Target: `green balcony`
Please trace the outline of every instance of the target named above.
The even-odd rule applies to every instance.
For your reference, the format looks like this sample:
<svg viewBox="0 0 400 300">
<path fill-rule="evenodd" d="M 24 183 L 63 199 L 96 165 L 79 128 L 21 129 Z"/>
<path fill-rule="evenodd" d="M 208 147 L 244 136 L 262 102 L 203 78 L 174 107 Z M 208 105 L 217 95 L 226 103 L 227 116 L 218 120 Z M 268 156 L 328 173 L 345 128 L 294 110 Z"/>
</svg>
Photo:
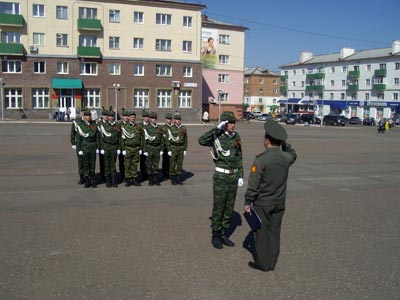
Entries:
<svg viewBox="0 0 400 300">
<path fill-rule="evenodd" d="M 0 43 L 0 55 L 10 55 L 23 56 L 25 51 L 24 52 L 24 47 L 22 44 L 16 43 Z"/>
<path fill-rule="evenodd" d="M 325 78 L 325 73 L 314 73 L 312 74 L 308 74 L 306 75 L 306 79 L 312 80 L 316 79 L 320 79 Z"/>
<path fill-rule="evenodd" d="M 323 86 L 325 85 L 307 85 L 306 87 L 306 91 L 323 91 L 325 87 Z"/>
<path fill-rule="evenodd" d="M 284 75 L 280 77 L 281 82 L 284 82 L 288 80 L 288 75 Z"/>
<path fill-rule="evenodd" d="M 284 85 L 281 85 L 280 88 L 280 92 L 287 92 L 288 90 L 288 86 Z"/>
<path fill-rule="evenodd" d="M 352 84 L 348 85 L 348 91 L 351 92 L 357 92 L 359 89 L 359 85 L 357 84 Z"/>
<path fill-rule="evenodd" d="M 359 70 L 355 70 L 353 71 L 349 71 L 348 74 L 349 77 L 358 78 L 360 76 L 360 72 Z"/>
<path fill-rule="evenodd" d="M 386 88 L 386 84 L 374 84 L 373 86 L 373 90 L 376 91 L 384 91 Z"/>
<path fill-rule="evenodd" d="M 96 19 L 78 19 L 78 30 L 98 31 L 101 31 L 102 29 L 101 21 Z"/>
<path fill-rule="evenodd" d="M 387 69 L 379 69 L 374 71 L 374 75 L 378 77 L 386 77 L 387 75 Z"/>
<path fill-rule="evenodd" d="M 99 58 L 102 56 L 102 55 L 99 47 L 88 47 L 79 46 L 78 45 L 77 50 L 78 57 Z"/>
<path fill-rule="evenodd" d="M 24 25 L 24 20 L 22 15 L 3 14 L 0 14 L 0 26 L 19 27 L 23 27 Z"/>
</svg>

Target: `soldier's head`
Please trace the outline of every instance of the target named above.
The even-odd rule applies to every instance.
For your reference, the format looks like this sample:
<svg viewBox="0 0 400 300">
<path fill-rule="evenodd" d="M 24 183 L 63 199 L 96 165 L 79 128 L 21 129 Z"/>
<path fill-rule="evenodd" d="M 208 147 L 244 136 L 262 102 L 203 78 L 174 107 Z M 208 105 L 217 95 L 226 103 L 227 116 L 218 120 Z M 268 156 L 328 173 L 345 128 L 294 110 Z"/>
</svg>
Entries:
<svg viewBox="0 0 400 300">
<path fill-rule="evenodd" d="M 90 110 L 86 109 L 84 112 L 84 117 L 85 121 L 90 121 L 91 119 L 91 114 Z"/>
<path fill-rule="evenodd" d="M 136 113 L 133 111 L 132 110 L 129 114 L 129 121 L 132 123 L 134 123 L 136 119 Z"/>
<path fill-rule="evenodd" d="M 129 118 L 129 112 L 124 109 L 122 112 L 122 118 L 124 122 L 128 122 Z"/>
<path fill-rule="evenodd" d="M 264 139 L 264 145 L 267 149 L 270 146 L 280 146 L 287 138 L 287 133 L 283 126 L 278 123 L 277 122 L 272 120 L 267 120 L 264 125 L 265 132 Z"/>
<path fill-rule="evenodd" d="M 112 123 L 115 121 L 115 113 L 111 110 L 109 110 L 107 116 L 108 114 L 108 120 L 111 124 Z"/>
<path fill-rule="evenodd" d="M 108 119 L 108 115 L 106 110 L 103 110 L 102 113 L 102 119 L 103 121 L 107 121 Z"/>
<path fill-rule="evenodd" d="M 157 113 L 153 112 L 151 112 L 149 116 L 149 119 L 152 124 L 156 124 L 157 122 Z"/>
<path fill-rule="evenodd" d="M 142 118 L 144 122 L 148 123 L 149 121 L 149 113 L 147 111 L 143 110 L 142 114 Z"/>
<path fill-rule="evenodd" d="M 232 133 L 233 132 L 235 127 L 236 119 L 233 112 L 229 111 L 226 111 L 221 114 L 221 121 L 227 121 L 225 128 L 226 131 L 230 133 Z"/>
<path fill-rule="evenodd" d="M 181 115 L 175 115 L 174 118 L 174 123 L 178 126 L 182 125 L 181 124 Z"/>
<path fill-rule="evenodd" d="M 173 124 L 172 123 L 172 115 L 171 113 L 167 113 L 165 116 L 165 123 L 169 125 Z"/>
</svg>

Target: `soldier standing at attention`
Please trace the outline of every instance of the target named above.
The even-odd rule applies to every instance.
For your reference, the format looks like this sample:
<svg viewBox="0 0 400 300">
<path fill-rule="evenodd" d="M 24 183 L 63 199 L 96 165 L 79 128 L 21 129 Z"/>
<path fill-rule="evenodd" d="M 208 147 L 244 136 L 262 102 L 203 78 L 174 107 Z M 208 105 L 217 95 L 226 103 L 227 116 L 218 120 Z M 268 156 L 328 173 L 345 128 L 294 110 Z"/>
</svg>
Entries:
<svg viewBox="0 0 400 300">
<path fill-rule="evenodd" d="M 98 134 L 95 122 L 91 120 L 91 114 L 89 110 L 84 110 L 84 120 L 77 124 L 77 131 L 80 136 L 76 139 L 77 143 L 76 146 L 78 153 L 78 155 L 82 156 L 83 166 L 83 174 L 85 179 L 85 183 L 84 187 L 88 189 L 91 185 L 94 189 L 97 187 L 96 182 L 94 177 L 95 173 L 96 158 L 96 154 L 98 151 L 98 143 L 97 136 Z"/>
<path fill-rule="evenodd" d="M 168 154 L 167 146 L 166 142 L 168 138 L 167 133 L 168 135 L 168 129 L 173 125 L 172 118 L 172 114 L 168 112 L 165 116 L 165 123 L 162 127 L 163 133 L 163 137 L 165 142 L 164 144 L 162 160 L 162 170 L 163 176 L 165 181 L 169 179 L 170 177 L 169 169 L 170 167 L 170 158 Z"/>
<path fill-rule="evenodd" d="M 72 121 L 70 136 L 70 140 L 72 147 L 75 151 L 77 156 L 78 166 L 78 170 L 79 178 L 78 184 L 81 185 L 85 183 L 85 180 L 83 172 L 83 158 L 80 154 L 79 156 L 76 145 L 78 141 L 77 140 L 79 137 L 78 126 L 82 120 L 78 115 L 75 120 Z"/>
<path fill-rule="evenodd" d="M 242 154 L 241 139 L 239 134 L 234 130 L 236 120 L 233 112 L 222 112 L 221 117 L 222 122 L 217 127 L 213 128 L 199 137 L 199 145 L 212 147 L 212 155 L 215 165 L 215 171 L 213 177 L 213 208 L 211 220 L 212 237 L 211 241 L 213 246 L 218 249 L 222 249 L 224 244 L 232 248 L 235 244 L 230 240 L 226 231 L 230 227 L 237 191 L 237 187 L 243 185 L 243 173 Z"/>
<path fill-rule="evenodd" d="M 100 141 L 101 149 L 100 153 L 104 154 L 105 168 L 106 183 L 106 187 L 118 187 L 116 175 L 116 162 L 117 156 L 121 153 L 120 148 L 120 135 L 121 129 L 115 121 L 115 115 L 113 111 L 108 111 L 108 123 L 100 125 L 101 135 Z"/>
<path fill-rule="evenodd" d="M 142 148 L 140 155 L 140 164 L 141 180 L 144 181 L 148 179 L 148 176 L 146 168 L 146 158 L 147 158 L 143 153 Z M 143 130 L 149 123 L 149 114 L 147 111 L 143 110 L 142 113 L 142 120 L 140 124 L 141 129 Z M 142 136 L 142 142 L 143 140 L 143 134 Z"/>
<path fill-rule="evenodd" d="M 265 130 L 264 143 L 266 150 L 257 156 L 252 165 L 248 181 L 248 187 L 245 194 L 245 211 L 251 213 L 250 207 L 253 205 L 262 222 L 261 226 L 256 230 L 255 248 L 256 246 L 255 262 L 249 262 L 249 267 L 259 270 L 266 271 L 270 271 L 274 270 L 280 251 L 280 234 L 281 224 L 285 209 L 286 192 L 289 167 L 294 163 L 297 157 L 295 150 L 284 141 L 287 139 L 287 134 L 284 128 L 279 124 L 272 120 L 268 120 L 264 126 Z"/>
<path fill-rule="evenodd" d="M 166 137 L 165 141 L 167 146 L 168 156 L 170 156 L 170 167 L 169 172 L 171 179 L 172 186 L 177 184 L 182 185 L 183 183 L 181 177 L 182 172 L 183 168 L 183 161 L 187 151 L 188 143 L 187 131 L 186 127 L 181 124 L 181 115 L 175 115 L 174 120 L 174 125 L 167 129 Z"/>
<path fill-rule="evenodd" d="M 100 173 L 101 175 L 101 183 L 106 183 L 105 171 L 104 158 L 104 154 L 100 153 L 99 154 Z M 97 127 L 99 134 L 100 137 L 101 135 L 100 125 L 108 124 L 108 115 L 107 111 L 103 108 L 101 118 L 101 120 L 97 123 Z"/>
<path fill-rule="evenodd" d="M 164 142 L 162 129 L 157 124 L 157 113 L 153 112 L 149 114 L 150 122 L 147 126 L 143 128 L 143 153 L 146 157 L 146 168 L 149 179 L 149 185 L 151 186 L 155 185 L 159 186 L 160 184 L 158 180 L 158 169 L 160 158 L 163 154 L 162 150 L 164 146 Z"/>
<path fill-rule="evenodd" d="M 121 148 L 121 152 L 118 156 L 119 167 L 120 179 L 121 184 L 125 179 L 125 164 L 124 160 L 125 158 L 123 154 L 122 155 L 122 150 Z M 119 122 L 118 123 L 119 127 L 121 128 L 123 124 L 129 124 L 129 112 L 124 109 L 126 108 L 122 108 L 122 120 Z M 122 143 L 122 140 L 121 141 Z"/>
<path fill-rule="evenodd" d="M 128 187 L 132 185 L 141 186 L 138 180 L 138 176 L 139 154 L 141 149 L 142 131 L 139 125 L 135 123 L 136 117 L 136 113 L 132 111 L 128 112 L 129 122 L 121 124 L 121 149 L 124 156 L 125 168 L 125 175 L 126 181 L 125 186 Z"/>
</svg>

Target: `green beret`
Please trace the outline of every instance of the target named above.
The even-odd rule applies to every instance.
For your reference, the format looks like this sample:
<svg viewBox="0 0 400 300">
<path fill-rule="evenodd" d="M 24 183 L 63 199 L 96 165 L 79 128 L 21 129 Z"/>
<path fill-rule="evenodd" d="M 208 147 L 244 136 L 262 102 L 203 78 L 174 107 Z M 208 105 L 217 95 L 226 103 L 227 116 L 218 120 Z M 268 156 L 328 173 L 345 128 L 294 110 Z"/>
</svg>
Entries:
<svg viewBox="0 0 400 300">
<path fill-rule="evenodd" d="M 151 118 L 157 119 L 157 113 L 155 112 L 151 112 L 149 116 Z"/>
<path fill-rule="evenodd" d="M 181 115 L 177 114 L 175 116 L 174 114 L 174 119 L 179 120 L 181 120 Z"/>
<path fill-rule="evenodd" d="M 165 119 L 172 119 L 172 114 L 171 113 L 167 113 L 165 116 Z"/>
<path fill-rule="evenodd" d="M 285 141 L 287 138 L 287 133 L 283 126 L 281 125 L 277 122 L 272 120 L 269 120 L 265 122 L 264 127 L 265 131 L 268 135 L 274 139 L 282 141 Z"/>
<path fill-rule="evenodd" d="M 142 117 L 149 117 L 149 113 L 147 111 L 143 110 L 142 113 Z"/>
<path fill-rule="evenodd" d="M 122 115 L 123 116 L 129 116 L 130 115 L 129 111 L 123 110 Z"/>
<path fill-rule="evenodd" d="M 84 116 L 91 116 L 91 114 L 90 110 L 85 110 L 84 112 Z"/>
<path fill-rule="evenodd" d="M 221 114 L 221 121 L 236 121 L 236 119 L 233 112 L 229 111 L 226 111 Z"/>
<path fill-rule="evenodd" d="M 107 114 L 108 116 L 115 117 L 115 113 L 112 111 L 108 111 Z"/>
<path fill-rule="evenodd" d="M 129 116 L 134 115 L 136 116 L 136 113 L 134 111 L 130 111 L 132 112 L 129 112 Z"/>
</svg>

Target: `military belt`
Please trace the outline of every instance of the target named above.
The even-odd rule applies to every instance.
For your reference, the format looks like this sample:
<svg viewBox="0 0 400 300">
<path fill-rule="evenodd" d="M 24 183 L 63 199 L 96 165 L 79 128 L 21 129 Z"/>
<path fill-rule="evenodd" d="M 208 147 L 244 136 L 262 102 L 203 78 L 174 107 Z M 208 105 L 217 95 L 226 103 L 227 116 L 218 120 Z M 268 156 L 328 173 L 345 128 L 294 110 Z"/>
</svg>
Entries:
<svg viewBox="0 0 400 300">
<path fill-rule="evenodd" d="M 96 139 L 83 139 L 82 142 L 85 143 L 92 143 L 96 142 Z"/>
<path fill-rule="evenodd" d="M 216 166 L 215 171 L 226 174 L 233 174 L 238 172 L 238 171 L 237 167 L 236 169 L 226 169 L 218 167 L 217 168 Z"/>
</svg>

